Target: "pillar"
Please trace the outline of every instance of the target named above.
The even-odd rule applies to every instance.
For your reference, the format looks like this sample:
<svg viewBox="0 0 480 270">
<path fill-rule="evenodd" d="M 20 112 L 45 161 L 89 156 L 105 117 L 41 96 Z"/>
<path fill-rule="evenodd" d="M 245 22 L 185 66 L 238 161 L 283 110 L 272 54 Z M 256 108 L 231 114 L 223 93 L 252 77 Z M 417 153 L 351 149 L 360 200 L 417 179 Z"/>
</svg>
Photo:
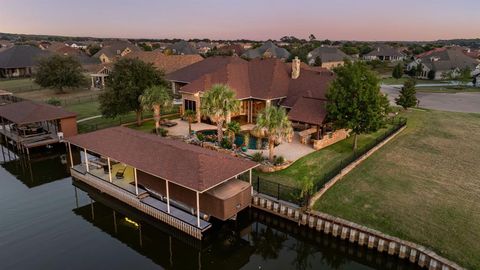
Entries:
<svg viewBox="0 0 480 270">
<path fill-rule="evenodd" d="M 103 76 L 101 77 L 102 89 L 104 89 L 105 85 L 105 76 Z"/>
<path fill-rule="evenodd" d="M 135 189 L 135 193 L 138 197 L 138 191 L 137 176 L 137 170 L 138 169 L 134 168 L 134 173 Z"/>
<path fill-rule="evenodd" d="M 73 159 L 71 147 L 71 145 L 68 141 L 69 154 L 71 166 L 72 169 L 74 165 L 73 163 Z"/>
<path fill-rule="evenodd" d="M 197 190 L 196 195 L 196 200 L 197 216 L 197 227 L 200 228 L 200 213 L 199 198 L 199 193 Z"/>
<path fill-rule="evenodd" d="M 95 88 L 94 79 L 93 75 L 92 77 L 91 75 L 91 87 L 92 89 Z"/>
<path fill-rule="evenodd" d="M 167 180 L 166 183 L 166 189 L 167 205 L 167 212 L 170 213 L 170 207 L 169 192 L 169 185 Z"/>
<path fill-rule="evenodd" d="M 253 195 L 253 191 L 252 178 L 252 169 L 250 169 L 249 172 L 249 181 L 251 188 L 251 195 Z"/>
<path fill-rule="evenodd" d="M 89 168 L 88 157 L 86 148 L 84 148 L 84 155 L 86 167 L 87 172 L 89 172 Z"/>
<path fill-rule="evenodd" d="M 111 162 L 109 157 L 107 157 L 108 169 L 109 177 L 109 181 L 112 182 L 112 178 L 111 167 Z"/>
</svg>

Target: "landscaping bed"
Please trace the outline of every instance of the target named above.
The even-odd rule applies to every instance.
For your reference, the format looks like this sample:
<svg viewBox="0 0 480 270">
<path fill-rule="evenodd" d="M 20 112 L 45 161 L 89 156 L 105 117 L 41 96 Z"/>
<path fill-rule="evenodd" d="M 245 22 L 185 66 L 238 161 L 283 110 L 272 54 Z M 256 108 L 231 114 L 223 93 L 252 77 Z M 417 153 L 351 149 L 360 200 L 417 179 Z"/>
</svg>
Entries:
<svg viewBox="0 0 480 270">
<path fill-rule="evenodd" d="M 480 202 L 480 138 L 474 134 L 480 134 L 480 114 L 472 114 L 432 111 L 415 111 L 405 113 L 408 118 L 408 126 L 404 131 L 347 175 L 321 197 L 315 206 L 317 210 L 361 224 L 394 236 L 427 246 L 443 256 L 471 269 L 480 269 L 480 263 Z"/>
</svg>

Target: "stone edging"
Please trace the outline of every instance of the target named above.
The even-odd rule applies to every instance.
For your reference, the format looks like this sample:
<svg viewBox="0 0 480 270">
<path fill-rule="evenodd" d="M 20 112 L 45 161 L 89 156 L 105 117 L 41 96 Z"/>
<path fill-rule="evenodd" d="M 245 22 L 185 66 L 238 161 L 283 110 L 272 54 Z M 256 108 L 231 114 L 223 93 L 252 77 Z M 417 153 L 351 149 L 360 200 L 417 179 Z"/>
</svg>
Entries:
<svg viewBox="0 0 480 270">
<path fill-rule="evenodd" d="M 379 149 L 395 137 L 407 127 L 405 125 L 371 149 L 369 151 L 358 158 L 343 169 L 338 174 L 325 184 L 323 188 L 322 188 L 314 194 L 312 196 L 310 200 L 309 207 L 312 208 L 316 201 L 329 189 L 338 181 L 360 164 L 363 161 L 370 156 Z"/>
<path fill-rule="evenodd" d="M 300 225 L 306 226 L 317 231 L 337 237 L 362 246 L 366 245 L 370 249 L 375 249 L 379 252 L 387 252 L 388 255 L 397 256 L 402 259 L 408 259 L 411 263 L 416 263 L 421 267 L 426 267 L 430 270 L 460 270 L 464 269 L 459 265 L 444 258 L 423 246 L 391 236 L 385 234 L 379 231 L 336 217 L 323 213 L 315 211 L 310 211 L 306 212 L 298 207 L 286 202 L 278 201 L 268 196 L 260 194 L 254 194 L 252 206 L 298 223 Z"/>
</svg>

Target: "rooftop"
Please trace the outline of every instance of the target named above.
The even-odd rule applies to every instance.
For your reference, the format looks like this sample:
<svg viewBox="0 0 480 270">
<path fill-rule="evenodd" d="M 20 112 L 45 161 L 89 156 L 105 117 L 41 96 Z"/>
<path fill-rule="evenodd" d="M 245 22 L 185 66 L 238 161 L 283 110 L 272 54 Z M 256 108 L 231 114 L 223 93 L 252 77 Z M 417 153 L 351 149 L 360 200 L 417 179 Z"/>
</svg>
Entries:
<svg viewBox="0 0 480 270">
<path fill-rule="evenodd" d="M 59 119 L 74 117 L 76 116 L 76 113 L 70 112 L 62 108 L 50 105 L 26 100 L 27 101 L 23 101 L 0 106 L 0 116 L 6 119 L 19 125 Z"/>
<path fill-rule="evenodd" d="M 193 55 L 166 55 L 159 51 L 137 51 L 126 55 L 126 58 L 137 58 L 147 63 L 151 63 L 157 68 L 165 72 L 165 74 L 171 73 L 185 67 L 203 60 L 203 57 L 197 54 Z"/>
<path fill-rule="evenodd" d="M 254 162 L 203 148 L 179 141 L 148 134 L 123 127 L 114 127 L 72 137 L 67 140 L 75 145 L 134 167 L 142 171 L 195 191 L 204 192 L 232 178 L 257 166 Z"/>
</svg>

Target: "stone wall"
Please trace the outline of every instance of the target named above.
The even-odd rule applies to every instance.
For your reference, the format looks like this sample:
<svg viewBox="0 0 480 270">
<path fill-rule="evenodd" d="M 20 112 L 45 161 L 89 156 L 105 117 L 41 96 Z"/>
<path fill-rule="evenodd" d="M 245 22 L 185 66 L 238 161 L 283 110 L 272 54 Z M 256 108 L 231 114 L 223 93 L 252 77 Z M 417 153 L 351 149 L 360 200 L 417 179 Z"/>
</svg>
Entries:
<svg viewBox="0 0 480 270">
<path fill-rule="evenodd" d="M 421 267 L 425 267 L 431 270 L 442 270 L 465 269 L 454 263 L 438 255 L 434 252 L 420 245 L 394 237 L 358 224 L 333 216 L 315 211 L 305 211 L 298 207 L 292 204 L 274 199 L 274 198 L 261 194 L 254 194 L 252 206 L 298 223 L 298 225 L 306 226 L 319 232 L 322 232 L 362 246 L 366 246 L 370 249 L 374 249 L 392 256 L 397 256 L 402 259 L 407 259 L 411 262 L 417 264 Z"/>
<path fill-rule="evenodd" d="M 345 130 L 346 129 L 342 129 L 332 132 L 329 136 L 329 134 L 324 135 L 324 137 L 320 140 L 312 140 L 313 142 L 313 147 L 316 151 L 317 150 L 324 148 L 335 143 L 345 139 L 349 136 L 349 131 Z"/>
</svg>

